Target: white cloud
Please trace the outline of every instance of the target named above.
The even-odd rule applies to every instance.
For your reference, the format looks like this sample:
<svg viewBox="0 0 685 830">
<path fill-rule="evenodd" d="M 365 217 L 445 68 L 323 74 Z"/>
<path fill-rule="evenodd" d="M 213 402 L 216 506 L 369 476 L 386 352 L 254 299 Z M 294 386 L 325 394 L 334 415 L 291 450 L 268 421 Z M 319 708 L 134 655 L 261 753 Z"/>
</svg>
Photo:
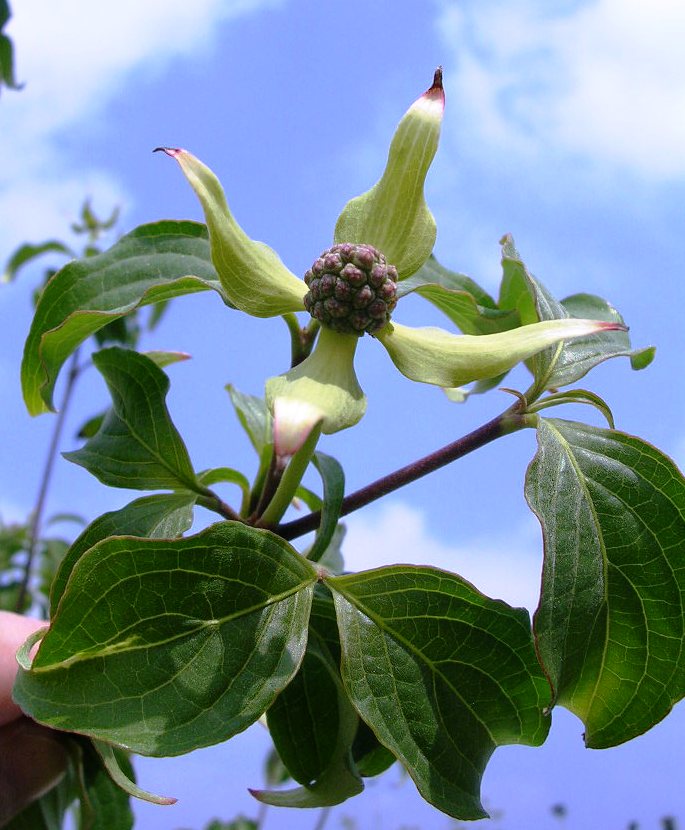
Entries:
<svg viewBox="0 0 685 830">
<path fill-rule="evenodd" d="M 130 201 L 110 174 L 86 166 L 76 175 L 64 167 L 56 140 L 56 133 L 94 116 L 116 95 L 124 93 L 133 72 L 155 73 L 165 68 L 173 59 L 210 45 L 218 22 L 261 8 L 280 5 L 284 0 L 178 0 L 121 0 L 115 3 L 97 3 L 90 0 L 62 0 L 50 3 L 34 0 L 12 3 L 13 16 L 6 30 L 15 42 L 17 78 L 27 84 L 20 93 L 5 92 L 0 103 L 0 155 L 4 161 L 0 169 L 0 248 L 10 248 L 28 237 L 36 241 L 51 234 L 72 219 L 86 192 L 97 197 L 95 207 Z"/>
<path fill-rule="evenodd" d="M 685 5 L 679 0 L 600 0 L 573 4 L 549 4 L 541 0 L 515 0 L 506 4 L 495 0 L 442 0 L 439 26 L 445 42 L 453 52 L 458 74 L 450 89 L 457 103 L 460 121 L 468 121 L 470 134 L 477 132 L 486 140 L 501 143 L 505 136 L 508 147 L 533 154 L 564 152 L 628 169 L 647 177 L 685 176 L 685 38 Z"/>
<path fill-rule="evenodd" d="M 493 532 L 486 536 L 471 538 L 454 545 L 444 543 L 431 534 L 424 514 L 415 508 L 398 502 L 386 504 L 376 511 L 354 516 L 346 520 L 347 532 L 343 547 L 346 568 L 355 571 L 397 563 L 431 565 L 457 573 L 471 582 L 483 593 L 493 598 L 502 599 L 514 606 L 523 606 L 534 612 L 538 599 L 542 561 L 540 532 L 533 520 L 518 528 L 510 529 L 506 536 Z"/>
</svg>

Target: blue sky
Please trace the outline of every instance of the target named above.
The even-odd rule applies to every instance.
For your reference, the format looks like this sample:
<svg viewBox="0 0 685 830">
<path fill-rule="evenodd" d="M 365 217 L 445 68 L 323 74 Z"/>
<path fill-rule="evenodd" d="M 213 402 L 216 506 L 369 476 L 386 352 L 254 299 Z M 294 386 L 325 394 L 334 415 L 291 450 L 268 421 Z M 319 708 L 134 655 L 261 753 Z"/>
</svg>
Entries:
<svg viewBox="0 0 685 830">
<path fill-rule="evenodd" d="M 235 0 L 96 3 L 74 0 L 48 4 L 16 1 L 11 25 L 24 92 L 2 94 L 0 112 L 0 261 L 23 241 L 66 236 L 86 194 L 102 214 L 121 204 L 120 232 L 159 218 L 201 218 L 195 198 L 170 159 L 150 154 L 155 145 L 185 146 L 211 165 L 223 181 L 234 213 L 247 232 L 276 248 L 292 271 L 301 274 L 330 242 L 336 217 L 348 199 L 371 186 L 382 169 L 392 130 L 406 108 L 429 84 L 436 64 L 444 65 L 447 106 L 441 145 L 429 177 L 427 197 L 438 224 L 437 256 L 449 267 L 469 274 L 494 292 L 499 278 L 499 237 L 511 231 L 528 266 L 559 297 L 581 290 L 606 295 L 625 315 L 635 346 L 657 345 L 656 363 L 640 374 L 618 359 L 595 370 L 585 384 L 608 399 L 620 429 L 640 435 L 685 462 L 685 429 L 681 370 L 684 256 L 681 235 L 685 189 L 685 7 L 676 0 L 569 2 L 470 0 Z M 390 561 L 428 562 L 460 572 L 491 595 L 533 608 L 541 563 L 539 531 L 522 498 L 523 475 L 534 450 L 534 435 L 525 433 L 502 440 L 350 519 L 345 553 L 352 568 Z M 580 723 L 558 710 L 549 741 L 542 749 L 500 748 L 483 782 L 487 803 L 505 815 L 481 826 L 554 828 L 548 807 L 560 801 L 570 806 L 566 827 L 625 826 L 632 818 L 656 829 L 659 816 L 672 812 L 685 821 L 681 781 L 685 719 L 681 706 L 661 726 L 627 746 L 599 753 L 583 749 Z M 284 370 L 288 346 L 285 325 L 228 313 L 212 295 L 177 302 L 148 346 L 189 351 L 194 360 L 171 368 L 170 408 L 198 468 L 226 463 L 252 471 L 255 465 L 229 408 L 224 383 L 259 395 L 265 378 Z M 507 405 L 499 391 L 457 407 L 432 388 L 409 383 L 396 372 L 376 342 L 364 342 L 356 366 L 370 405 L 360 427 L 326 439 L 322 448 L 344 462 L 350 491 L 472 429 Z M 141 784 L 181 798 L 174 810 L 141 806 L 144 828 L 200 827 L 210 816 L 257 812 L 245 786 L 258 785 L 265 738 L 255 727 L 229 744 L 184 758 L 140 763 Z M 18 367 L 30 317 L 30 292 L 41 276 L 37 269 L 0 291 L 3 464 L 0 473 L 0 512 L 6 519 L 24 516 L 32 505 L 52 423 L 49 415 L 31 421 L 19 400 Z M 335 812 L 328 826 L 339 827 L 340 816 L 372 815 L 359 826 L 393 830 L 402 824 L 438 830 L 450 824 L 392 776 Z M 75 509 L 89 517 L 128 502 L 130 493 L 105 489 L 81 469 L 64 462 L 58 465 L 49 511 Z M 402 323 L 445 324 L 426 304 L 408 298 L 395 315 Z M 95 412 L 107 399 L 95 373 L 78 388 L 79 411 Z M 314 827 L 315 816 L 273 812 L 265 828 Z M 524 389 L 528 381 L 521 369 L 507 383 Z M 569 409 L 565 417 L 596 417 Z"/>
</svg>

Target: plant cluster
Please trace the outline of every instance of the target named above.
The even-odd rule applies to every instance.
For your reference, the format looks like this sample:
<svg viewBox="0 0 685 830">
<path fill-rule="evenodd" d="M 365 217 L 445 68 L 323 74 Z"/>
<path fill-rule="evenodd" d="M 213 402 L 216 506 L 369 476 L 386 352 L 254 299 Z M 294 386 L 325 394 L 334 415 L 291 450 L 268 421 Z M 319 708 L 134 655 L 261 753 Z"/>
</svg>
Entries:
<svg viewBox="0 0 685 830">
<path fill-rule="evenodd" d="M 59 371 L 88 338 L 129 319 L 147 304 L 156 308 L 195 291 L 214 291 L 230 313 L 283 318 L 291 335 L 290 366 L 265 382 L 263 399 L 228 388 L 231 402 L 259 460 L 254 481 L 222 461 L 198 471 L 165 403 L 170 382 L 164 369 L 182 354 L 137 351 L 131 337 L 93 352 L 92 362 L 109 389 L 112 407 L 92 424 L 82 447 L 64 455 L 108 486 L 152 492 L 94 520 L 65 551 L 50 585 L 48 625 L 22 647 L 14 698 L 34 721 L 57 730 L 67 751 L 69 771 L 47 797 L 56 809 L 80 799 L 82 827 L 124 828 L 131 825 L 127 794 L 166 804 L 174 799 L 143 792 L 133 781 L 128 753 L 168 757 L 227 740 L 261 718 L 270 733 L 289 787 L 251 791 L 262 804 L 328 808 L 362 791 L 365 779 L 400 761 L 427 802 L 458 820 L 481 819 L 480 778 L 495 748 L 507 744 L 542 745 L 548 733 L 553 707 L 563 705 L 583 720 L 588 747 L 610 747 L 634 738 L 661 720 L 684 694 L 685 482 L 673 462 L 649 443 L 615 429 L 608 403 L 577 383 L 603 360 L 626 355 L 636 370 L 650 364 L 654 349 L 632 350 L 621 314 L 600 297 L 580 293 L 559 301 L 528 271 L 509 236 L 501 241 L 503 274 L 498 299 L 432 257 L 437 228 L 424 199 L 424 182 L 438 145 L 444 98 L 439 69 L 430 88 L 410 107 L 394 133 L 385 170 L 375 186 L 343 207 L 330 245 L 300 280 L 267 245 L 250 239 L 234 219 L 216 175 L 185 149 L 159 148 L 177 161 L 203 207 L 206 223 L 165 220 L 135 228 L 107 250 L 73 260 L 51 277 L 40 294 L 23 358 L 21 386 L 30 413 L 50 412 Z M 535 429 L 539 448 L 526 473 L 525 495 L 543 530 L 544 563 L 538 608 L 532 622 L 527 611 L 488 597 L 455 573 L 410 563 L 346 573 L 342 554 L 343 516 L 491 442 L 522 429 Z M 508 371 L 524 360 L 533 379 L 504 412 L 465 436 L 353 493 L 346 493 L 342 466 L 318 448 L 322 435 L 356 426 L 367 404 L 353 364 L 363 340 L 380 343 L 397 369 L 412 381 L 443 387 L 456 400 L 500 386 Z M 404 297 L 413 292 L 433 304 L 462 335 L 440 328 L 410 328 L 396 321 Z M 548 416 L 549 410 L 570 403 L 590 405 L 608 420 L 605 428 Z M 214 513 L 217 522 L 189 534 L 198 506 Z M 230 505 L 216 490 L 225 482 L 237 487 L 238 498 Z M 292 520 L 286 511 L 296 498 L 308 507 L 307 515 Z M 318 494 L 301 484 L 308 469 L 322 480 Z M 313 531 L 313 542 L 300 551 L 290 543 Z"/>
</svg>

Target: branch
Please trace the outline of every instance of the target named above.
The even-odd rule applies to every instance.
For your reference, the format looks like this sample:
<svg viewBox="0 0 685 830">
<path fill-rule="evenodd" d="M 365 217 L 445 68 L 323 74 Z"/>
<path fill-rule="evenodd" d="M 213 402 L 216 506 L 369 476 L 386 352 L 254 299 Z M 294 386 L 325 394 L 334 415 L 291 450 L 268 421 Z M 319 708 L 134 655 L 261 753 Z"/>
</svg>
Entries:
<svg viewBox="0 0 685 830">
<path fill-rule="evenodd" d="M 451 443 L 428 455 L 377 480 L 344 498 L 340 515 L 347 515 L 432 472 L 507 434 L 517 431 L 530 425 L 522 411 L 525 402 L 517 401 L 510 408 L 482 426 Z M 301 518 L 278 526 L 273 530 L 284 539 L 291 540 L 314 530 L 318 527 L 321 519 L 321 512 L 317 511 Z"/>
<path fill-rule="evenodd" d="M 37 498 L 30 526 L 27 554 L 23 576 L 15 606 L 15 610 L 19 613 L 23 612 L 41 529 L 43 515 L 48 493 L 54 465 L 61 440 L 65 420 L 76 381 L 83 368 L 78 364 L 79 358 L 78 348 L 72 356 L 63 396 L 53 431 L 42 475 Z"/>
</svg>

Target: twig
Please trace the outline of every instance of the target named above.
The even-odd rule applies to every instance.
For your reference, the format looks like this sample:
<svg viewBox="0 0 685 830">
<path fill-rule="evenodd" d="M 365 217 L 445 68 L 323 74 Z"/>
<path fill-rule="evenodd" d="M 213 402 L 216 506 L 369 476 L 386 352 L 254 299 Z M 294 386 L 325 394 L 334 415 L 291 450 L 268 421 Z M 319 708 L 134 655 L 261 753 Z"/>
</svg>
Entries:
<svg viewBox="0 0 685 830">
<path fill-rule="evenodd" d="M 38 543 L 44 510 L 55 461 L 61 440 L 66 415 L 76 381 L 83 368 L 78 365 L 79 355 L 79 348 L 72 356 L 61 403 L 53 431 L 42 475 L 37 498 L 30 525 L 29 538 L 27 549 L 27 558 L 24 567 L 24 572 L 15 607 L 16 612 L 23 611 Z"/>
<path fill-rule="evenodd" d="M 436 451 L 377 480 L 344 498 L 340 515 L 344 516 L 462 457 L 502 436 L 518 430 L 528 425 L 525 415 L 520 414 L 524 404 L 518 401 L 514 405 L 484 425 Z M 318 511 L 301 518 L 278 526 L 274 531 L 285 540 L 291 540 L 316 529 L 320 523 L 321 515 Z"/>
</svg>

